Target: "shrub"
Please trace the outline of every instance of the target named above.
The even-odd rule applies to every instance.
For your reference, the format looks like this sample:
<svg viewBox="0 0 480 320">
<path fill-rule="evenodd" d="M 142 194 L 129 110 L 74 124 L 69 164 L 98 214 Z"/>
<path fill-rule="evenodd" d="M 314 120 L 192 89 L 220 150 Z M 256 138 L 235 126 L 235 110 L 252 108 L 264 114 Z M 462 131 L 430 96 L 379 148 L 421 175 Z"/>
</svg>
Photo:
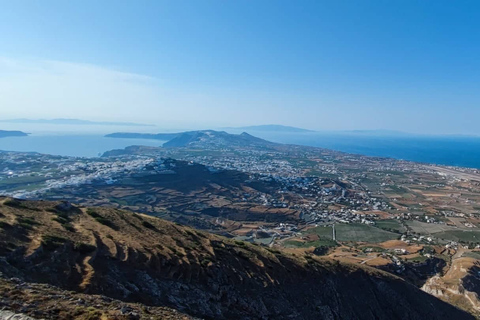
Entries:
<svg viewBox="0 0 480 320">
<path fill-rule="evenodd" d="M 21 207 L 21 202 L 19 200 L 13 199 L 8 199 L 6 200 L 5 200 L 3 204 L 7 206 L 14 207 Z"/>
<path fill-rule="evenodd" d="M 15 208 L 22 208 L 35 211 L 42 211 L 41 209 L 37 208 L 30 207 L 26 206 L 24 202 L 21 201 L 23 200 L 13 199 L 8 199 L 4 201 L 4 205 Z"/>
<path fill-rule="evenodd" d="M 94 218 L 96 217 L 100 217 L 100 216 L 94 209 L 90 208 L 89 207 L 86 211 L 87 214 Z"/>
<path fill-rule="evenodd" d="M 200 262 L 202 266 L 208 266 L 210 262 L 214 262 L 213 261 L 212 257 L 208 256 L 204 256 L 201 261 L 202 262 Z"/>
<path fill-rule="evenodd" d="M 63 217 L 58 216 L 53 218 L 52 219 L 52 220 L 57 222 L 61 224 L 65 224 L 69 222 L 68 220 Z"/>
<path fill-rule="evenodd" d="M 98 217 L 93 218 L 98 222 L 113 229 L 117 229 L 117 227 L 109 220 L 100 216 Z"/>
<path fill-rule="evenodd" d="M 246 246 L 246 244 L 242 241 L 235 241 L 235 244 L 239 246 Z"/>
<path fill-rule="evenodd" d="M 133 217 L 139 220 L 143 220 L 141 216 L 135 213 L 134 212 Z"/>
<path fill-rule="evenodd" d="M 63 245 L 67 240 L 64 238 L 56 236 L 50 235 L 44 235 L 42 239 L 42 245 L 48 250 L 54 250 L 59 247 Z"/>
<path fill-rule="evenodd" d="M 105 225 L 115 230 L 118 229 L 111 221 L 103 217 L 97 213 L 94 209 L 90 208 L 87 209 L 87 214 L 94 218 L 95 220 L 101 224 Z"/>
<path fill-rule="evenodd" d="M 31 230 L 34 228 L 32 227 L 39 224 L 34 220 L 30 218 L 20 217 L 18 217 L 17 220 L 18 224 L 25 229 L 30 230 Z"/>
<path fill-rule="evenodd" d="M 145 227 L 149 229 L 156 230 L 155 226 L 154 226 L 150 223 L 147 221 L 142 221 L 142 225 Z"/>
<path fill-rule="evenodd" d="M 186 255 L 181 252 L 177 250 L 175 249 L 177 248 L 172 247 L 168 247 L 173 253 L 179 257 L 182 257 Z"/>
<path fill-rule="evenodd" d="M 67 231 L 74 232 L 76 231 L 74 227 L 72 225 L 68 224 L 63 224 L 65 225 L 62 225 Z"/>
</svg>

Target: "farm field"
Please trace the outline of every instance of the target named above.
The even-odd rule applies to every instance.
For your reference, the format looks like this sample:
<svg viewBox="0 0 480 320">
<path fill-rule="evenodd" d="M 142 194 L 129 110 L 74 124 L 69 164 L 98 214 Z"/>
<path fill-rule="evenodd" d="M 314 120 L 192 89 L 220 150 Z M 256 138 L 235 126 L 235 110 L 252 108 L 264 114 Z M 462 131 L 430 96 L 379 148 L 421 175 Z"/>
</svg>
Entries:
<svg viewBox="0 0 480 320">
<path fill-rule="evenodd" d="M 459 229 L 455 227 L 451 227 L 444 224 L 438 224 L 428 223 L 417 221 L 405 221 L 404 223 L 414 232 L 418 234 L 425 235 L 429 235 L 440 232 L 457 230 Z"/>
<path fill-rule="evenodd" d="M 285 247 L 303 248 L 316 247 L 324 246 L 327 247 L 334 247 L 337 245 L 336 242 L 330 239 L 325 239 L 320 238 L 319 240 L 311 241 L 306 241 L 288 240 L 283 243 Z"/>
<path fill-rule="evenodd" d="M 480 243 L 480 231 L 476 230 L 446 230 L 448 231 L 444 231 L 437 233 L 435 233 L 434 236 L 440 239 L 457 241 L 458 242 L 465 242 Z"/>
<path fill-rule="evenodd" d="M 393 219 L 389 219 L 385 220 L 377 220 L 375 226 L 378 228 L 397 233 L 403 233 L 407 231 L 407 230 L 400 221 Z"/>
<path fill-rule="evenodd" d="M 386 231 L 376 227 L 363 224 L 338 224 L 335 226 L 336 234 L 336 240 L 341 241 L 367 242 L 376 243 L 384 242 L 390 240 L 394 240 L 399 238 L 398 234 L 392 232 Z M 320 226 L 315 228 L 307 230 L 307 234 L 316 234 L 321 237 L 325 237 L 329 239 L 333 238 L 331 226 L 323 227 L 325 226 Z"/>
</svg>

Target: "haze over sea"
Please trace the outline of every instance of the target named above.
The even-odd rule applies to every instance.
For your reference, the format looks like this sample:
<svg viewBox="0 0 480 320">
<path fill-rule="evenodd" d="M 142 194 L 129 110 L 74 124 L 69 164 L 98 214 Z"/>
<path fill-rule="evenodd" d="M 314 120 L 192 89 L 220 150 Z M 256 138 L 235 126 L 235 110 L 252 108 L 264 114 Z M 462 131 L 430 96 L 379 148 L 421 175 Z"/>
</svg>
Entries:
<svg viewBox="0 0 480 320">
<path fill-rule="evenodd" d="M 103 137 L 110 132 L 122 131 L 149 132 L 159 130 L 155 127 L 129 126 L 110 126 L 88 125 L 57 125 L 35 124 L 17 124 L 1 123 L 0 129 L 11 130 L 19 130 L 31 134 L 26 137 L 10 137 L 0 138 L 0 151 L 35 152 L 56 155 L 82 157 L 95 157 L 100 155 L 109 150 L 116 149 L 121 149 L 133 145 L 156 146 L 161 146 L 165 141 L 141 139 L 115 139 Z"/>
<path fill-rule="evenodd" d="M 371 156 L 386 157 L 428 163 L 463 167 L 480 168 L 480 137 L 456 136 L 400 135 L 383 134 L 332 132 L 313 132 L 303 133 L 281 132 L 249 131 L 252 135 L 272 141 L 282 143 L 319 147 L 350 153 Z M 161 128 L 153 126 L 149 127 L 83 125 L 71 126 L 36 124 L 11 124 L 3 123 L 0 129 L 13 130 L 20 130 L 31 134 L 27 137 L 16 137 L 0 138 L 0 150 L 6 151 L 36 152 L 56 155 L 86 157 L 96 157 L 107 151 L 114 149 L 121 149 L 131 145 L 160 146 L 165 142 L 158 140 L 105 138 L 103 135 L 114 132 L 137 132 L 152 133 L 165 132 Z M 233 133 L 241 133 L 234 130 L 227 130 Z"/>
</svg>

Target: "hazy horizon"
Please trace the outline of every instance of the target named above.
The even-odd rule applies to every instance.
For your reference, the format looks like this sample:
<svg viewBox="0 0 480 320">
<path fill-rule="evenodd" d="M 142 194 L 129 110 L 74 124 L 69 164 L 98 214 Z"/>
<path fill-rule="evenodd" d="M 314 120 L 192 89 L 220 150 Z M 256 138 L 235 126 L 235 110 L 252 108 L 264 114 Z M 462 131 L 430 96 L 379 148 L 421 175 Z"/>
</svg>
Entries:
<svg viewBox="0 0 480 320">
<path fill-rule="evenodd" d="M 0 119 L 0 130 L 15 131 L 20 131 L 37 135 L 63 134 L 72 135 L 101 135 L 118 132 L 141 133 L 167 133 L 204 130 L 226 131 L 232 133 L 237 133 L 244 129 L 248 129 L 252 132 L 260 132 L 264 130 L 262 127 L 271 127 L 269 126 L 306 130 L 304 131 L 289 131 L 290 134 L 358 134 L 365 133 L 378 136 L 429 136 L 446 137 L 450 136 L 480 137 L 480 133 L 431 133 L 425 132 L 421 133 L 380 128 L 360 129 L 315 129 L 270 123 L 266 124 L 227 126 L 219 124 L 211 126 L 204 126 L 200 125 L 187 127 L 188 126 L 164 126 L 152 123 L 141 123 L 98 121 L 87 119 L 63 118 L 41 119 L 20 118 L 10 119 Z M 79 124 L 54 123 L 57 120 L 68 120 L 86 122 Z M 283 130 L 278 133 L 285 133 Z"/>
<path fill-rule="evenodd" d="M 453 134 L 480 135 L 480 129 L 475 120 L 480 117 L 480 89 L 480 61 L 476 58 L 480 54 L 479 23 L 475 16 L 477 3 L 425 2 L 408 1 L 393 3 L 377 0 L 360 4 L 324 1 L 307 1 L 300 4 L 286 1 L 235 2 L 205 1 L 128 3 L 87 1 L 80 3 L 56 1 L 41 4 L 23 1 L 5 3 L 0 16 L 0 25 L 4 31 L 3 46 L 0 56 L 0 102 L 3 118 L 74 118 L 95 121 L 129 122 L 153 124 L 168 130 L 248 126 L 274 123 L 314 130 L 338 131 L 351 130 L 390 130 L 421 134 Z"/>
</svg>

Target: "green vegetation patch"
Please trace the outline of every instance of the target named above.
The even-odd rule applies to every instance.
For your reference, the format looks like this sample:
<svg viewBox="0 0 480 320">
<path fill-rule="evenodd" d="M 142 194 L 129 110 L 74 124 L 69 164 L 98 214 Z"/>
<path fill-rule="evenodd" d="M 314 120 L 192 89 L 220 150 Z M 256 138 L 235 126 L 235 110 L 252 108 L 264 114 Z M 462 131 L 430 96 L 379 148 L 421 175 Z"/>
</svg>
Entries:
<svg viewBox="0 0 480 320">
<path fill-rule="evenodd" d="M 393 219 L 389 219 L 385 220 L 377 220 L 375 226 L 378 228 L 388 231 L 396 233 L 405 233 L 407 230 L 400 221 Z"/>
<path fill-rule="evenodd" d="M 418 256 L 407 260 L 408 262 L 417 263 L 422 263 L 426 262 L 429 258 L 425 256 L 420 255 Z"/>
<path fill-rule="evenodd" d="M 5 200 L 3 204 L 7 206 L 14 207 L 18 207 L 22 204 L 21 203 L 19 200 L 13 199 L 9 199 Z"/>
<path fill-rule="evenodd" d="M 16 199 L 6 199 L 3 204 L 5 205 L 13 208 L 24 209 L 35 211 L 40 211 L 42 210 L 35 207 L 29 207 L 24 201 Z"/>
<path fill-rule="evenodd" d="M 63 245 L 67 242 L 67 239 L 61 237 L 50 235 L 44 235 L 42 238 L 42 244 L 46 250 L 54 250 Z"/>
<path fill-rule="evenodd" d="M 203 266 L 208 266 L 209 264 L 214 262 L 214 261 L 213 257 L 209 256 L 203 256 L 201 260 L 200 259 L 200 264 Z"/>
<path fill-rule="evenodd" d="M 99 214 L 94 210 L 92 208 L 88 208 L 87 210 L 87 214 L 91 216 L 93 218 L 98 222 L 111 228 L 115 230 L 119 229 L 109 220 L 105 218 Z"/>
<path fill-rule="evenodd" d="M 54 209 L 52 210 L 48 210 L 55 214 L 55 217 L 52 218 L 52 220 L 57 222 L 62 225 L 63 228 L 71 232 L 75 232 L 75 228 L 71 225 L 71 219 L 66 212 L 57 211 Z"/>
<path fill-rule="evenodd" d="M 306 232 L 305 230 L 305 234 L 315 234 L 321 237 L 329 239 L 333 239 L 332 226 L 328 225 L 329 226 L 319 226 L 314 228 L 308 229 Z"/>
<path fill-rule="evenodd" d="M 441 224 L 427 223 L 414 220 L 415 221 L 404 221 L 405 224 L 414 232 L 421 235 L 431 235 L 431 234 L 440 232 L 448 230 L 454 230 L 457 228 L 447 226 L 443 224 Z"/>
<path fill-rule="evenodd" d="M 445 231 L 434 234 L 434 236 L 440 239 L 447 240 L 452 240 L 457 242 L 468 243 L 473 243 L 475 244 L 480 243 L 480 231 L 476 230 L 447 230 L 449 231 Z"/>
<path fill-rule="evenodd" d="M 246 246 L 246 243 L 242 241 L 235 241 L 235 244 L 239 246 Z"/>
<path fill-rule="evenodd" d="M 474 251 L 470 252 L 466 252 L 462 254 L 462 257 L 468 257 L 476 259 L 480 261 L 480 251 Z"/>
<path fill-rule="evenodd" d="M 399 235 L 394 233 L 377 228 L 373 226 L 362 224 L 340 224 L 336 226 L 336 239 L 340 241 L 359 241 L 377 243 L 392 240 L 398 239 Z"/>
<path fill-rule="evenodd" d="M 38 223 L 33 219 L 26 217 L 17 217 L 17 221 L 18 225 L 25 229 L 30 230 L 32 230 L 34 226 L 38 225 L 40 223 Z"/>
<path fill-rule="evenodd" d="M 143 227 L 153 230 L 157 231 L 155 230 L 157 230 L 156 227 L 147 221 L 143 220 L 141 223 Z"/>
<path fill-rule="evenodd" d="M 399 238 L 398 234 L 392 232 L 386 231 L 376 227 L 364 224 L 335 224 L 336 236 L 336 241 L 345 241 L 364 242 L 377 243 L 386 241 L 390 240 L 394 240 Z M 329 239 L 333 239 L 332 228 L 331 226 L 323 227 L 325 226 L 320 226 L 315 228 L 307 230 L 306 233 L 309 234 L 316 234 L 322 237 Z"/>
<path fill-rule="evenodd" d="M 318 247 L 334 247 L 338 245 L 337 242 L 327 238 L 321 238 L 321 239 L 313 241 L 304 242 L 302 241 L 292 240 L 288 240 L 283 243 L 287 247 L 303 248 Z"/>
</svg>

